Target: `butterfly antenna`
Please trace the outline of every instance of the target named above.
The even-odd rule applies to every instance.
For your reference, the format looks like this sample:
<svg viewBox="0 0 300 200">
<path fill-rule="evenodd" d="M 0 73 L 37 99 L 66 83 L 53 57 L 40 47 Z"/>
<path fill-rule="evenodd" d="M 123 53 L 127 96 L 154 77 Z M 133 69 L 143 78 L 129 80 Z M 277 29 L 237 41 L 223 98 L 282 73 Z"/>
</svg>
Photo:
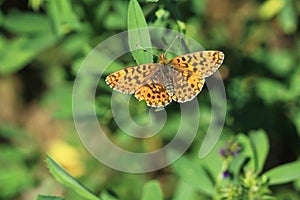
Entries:
<svg viewBox="0 0 300 200">
<path fill-rule="evenodd" d="M 178 34 L 171 43 L 167 49 L 164 54 L 166 55 L 169 50 L 173 45 L 178 38 L 179 36 Z"/>
<path fill-rule="evenodd" d="M 151 51 L 150 51 L 147 49 L 139 45 L 136 45 L 136 47 L 141 49 L 144 50 L 144 51 L 156 56 L 158 57 L 160 56 L 156 54 Z"/>
</svg>

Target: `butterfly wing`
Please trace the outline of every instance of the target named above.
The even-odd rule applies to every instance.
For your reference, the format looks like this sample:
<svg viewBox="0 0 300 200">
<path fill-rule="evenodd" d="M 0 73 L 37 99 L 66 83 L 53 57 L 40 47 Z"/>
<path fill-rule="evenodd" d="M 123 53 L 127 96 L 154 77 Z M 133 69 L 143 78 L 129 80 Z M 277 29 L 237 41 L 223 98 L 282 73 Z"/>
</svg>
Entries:
<svg viewBox="0 0 300 200">
<path fill-rule="evenodd" d="M 174 90 L 174 96 L 171 98 L 175 101 L 182 103 L 191 100 L 199 94 L 204 84 L 205 80 L 204 78 L 209 76 L 213 74 L 219 67 L 222 63 L 224 58 L 224 54 L 220 51 L 201 51 L 197 52 L 178 56 L 172 59 L 169 63 L 172 67 L 172 71 Z"/>
<path fill-rule="evenodd" d="M 131 94 L 135 93 L 136 90 L 147 82 L 153 74 L 159 70 L 158 66 L 159 64 L 154 63 L 152 64 L 144 64 L 136 66 L 126 68 L 118 71 L 107 76 L 105 80 L 108 85 L 112 88 L 123 93 L 127 94 Z"/>
<path fill-rule="evenodd" d="M 164 63 L 171 67 L 170 74 L 168 73 L 172 78 L 173 82 L 173 94 L 168 94 L 165 84 L 164 77 L 167 74 L 161 70 L 159 70 L 166 66 L 157 63 L 149 64 L 145 64 L 127 68 L 124 69 L 111 74 L 106 78 L 106 82 L 110 87 L 123 93 L 130 94 L 135 93 L 135 97 L 139 100 L 145 100 L 148 106 L 153 107 L 163 107 L 169 104 L 172 100 L 172 99 L 180 103 L 192 100 L 201 90 L 205 81 L 204 78 L 205 78 L 211 75 L 219 68 L 223 61 L 225 55 L 220 51 L 200 51 L 175 57 L 167 63 Z"/>
<path fill-rule="evenodd" d="M 180 103 L 190 101 L 199 94 L 202 89 L 203 85 L 204 85 L 205 79 L 198 76 L 194 76 L 190 73 L 191 74 L 185 74 L 181 71 L 175 70 L 177 69 L 172 69 L 172 72 L 174 90 L 174 94 L 172 97 L 173 100 Z"/>
<path fill-rule="evenodd" d="M 171 96 L 167 93 L 166 87 L 164 84 L 163 76 L 162 72 L 158 69 L 151 77 L 148 81 L 135 92 L 135 96 L 139 101 L 144 100 L 145 100 L 148 106 L 153 107 L 164 107 L 169 104 L 172 100 Z M 163 67 L 162 64 L 161 67 Z"/>
<path fill-rule="evenodd" d="M 220 51 L 199 51 L 201 52 L 196 52 L 179 56 L 176 57 L 171 60 L 170 61 L 170 65 L 171 64 L 173 68 L 184 73 L 187 77 L 189 73 L 194 75 L 192 76 L 197 76 L 203 78 L 209 77 L 210 76 L 219 68 L 222 63 L 224 59 L 224 53 Z"/>
</svg>

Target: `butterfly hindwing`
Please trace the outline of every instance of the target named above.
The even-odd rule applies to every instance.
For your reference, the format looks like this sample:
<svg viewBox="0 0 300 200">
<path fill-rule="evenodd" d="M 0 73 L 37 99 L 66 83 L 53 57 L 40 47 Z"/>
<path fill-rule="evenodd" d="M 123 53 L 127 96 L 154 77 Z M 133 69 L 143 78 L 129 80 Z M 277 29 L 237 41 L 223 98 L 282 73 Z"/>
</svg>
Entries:
<svg viewBox="0 0 300 200">
<path fill-rule="evenodd" d="M 181 103 L 185 102 L 190 101 L 199 94 L 204 84 L 205 80 L 205 79 L 196 76 L 190 75 L 191 76 L 186 76 L 181 72 L 175 69 L 172 70 L 173 82 L 174 90 L 174 94 L 172 98 L 175 101 Z"/>
<path fill-rule="evenodd" d="M 160 71 L 156 71 L 151 77 L 148 81 L 135 92 L 135 96 L 139 101 L 141 100 L 145 100 L 148 106 L 153 107 L 164 107 L 169 104 L 172 100 L 172 99 L 167 92 L 166 87 L 164 84 L 163 75 Z M 163 67 L 162 65 L 159 67 Z"/>
</svg>

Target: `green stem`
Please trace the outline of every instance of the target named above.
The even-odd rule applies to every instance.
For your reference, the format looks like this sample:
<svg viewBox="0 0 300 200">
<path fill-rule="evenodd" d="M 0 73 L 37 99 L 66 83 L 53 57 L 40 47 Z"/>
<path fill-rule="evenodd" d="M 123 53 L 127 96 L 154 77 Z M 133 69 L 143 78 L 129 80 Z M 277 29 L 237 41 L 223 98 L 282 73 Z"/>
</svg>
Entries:
<svg viewBox="0 0 300 200">
<path fill-rule="evenodd" d="M 211 199 L 216 200 L 217 200 L 218 195 L 218 191 L 221 183 L 223 179 L 223 173 L 227 170 L 231 159 L 227 159 L 229 158 L 225 159 L 224 160 L 222 164 L 221 168 L 219 172 L 216 180 L 213 194 L 213 198 Z"/>
</svg>

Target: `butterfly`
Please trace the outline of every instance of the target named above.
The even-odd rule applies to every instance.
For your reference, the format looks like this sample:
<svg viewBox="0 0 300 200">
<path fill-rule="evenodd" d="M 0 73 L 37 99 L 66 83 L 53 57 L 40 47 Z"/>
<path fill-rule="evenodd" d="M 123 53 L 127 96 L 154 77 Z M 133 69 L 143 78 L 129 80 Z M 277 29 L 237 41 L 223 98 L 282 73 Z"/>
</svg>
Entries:
<svg viewBox="0 0 300 200">
<path fill-rule="evenodd" d="M 144 99 L 149 107 L 166 107 L 172 100 L 181 103 L 190 101 L 199 94 L 205 82 L 205 78 L 210 76 L 222 65 L 224 58 L 224 52 L 211 50 L 210 51 L 201 51 L 178 56 L 170 60 L 166 59 L 165 54 L 160 54 L 159 63 L 143 64 L 126 68 L 113 73 L 107 76 L 105 80 L 110 87 L 125 94 L 135 94 L 135 97 L 140 101 Z"/>
</svg>

